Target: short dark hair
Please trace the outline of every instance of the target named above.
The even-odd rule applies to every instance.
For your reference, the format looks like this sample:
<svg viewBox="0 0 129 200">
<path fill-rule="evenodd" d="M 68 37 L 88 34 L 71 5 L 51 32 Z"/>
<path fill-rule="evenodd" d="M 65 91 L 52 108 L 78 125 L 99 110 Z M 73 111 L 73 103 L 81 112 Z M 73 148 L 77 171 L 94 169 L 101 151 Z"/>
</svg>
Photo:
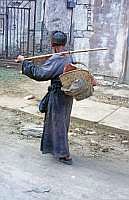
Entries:
<svg viewBox="0 0 129 200">
<path fill-rule="evenodd" d="M 51 37 L 51 42 L 52 46 L 58 46 L 63 45 L 64 47 L 67 42 L 67 36 L 64 32 L 60 31 L 53 31 Z"/>
</svg>

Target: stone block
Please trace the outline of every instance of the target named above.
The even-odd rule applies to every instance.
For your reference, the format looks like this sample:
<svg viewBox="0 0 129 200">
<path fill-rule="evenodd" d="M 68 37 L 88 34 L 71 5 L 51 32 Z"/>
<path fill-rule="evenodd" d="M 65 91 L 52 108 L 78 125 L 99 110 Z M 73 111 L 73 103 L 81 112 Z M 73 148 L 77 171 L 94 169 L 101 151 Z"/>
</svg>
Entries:
<svg viewBox="0 0 129 200">
<path fill-rule="evenodd" d="M 65 32 L 69 32 L 70 30 L 71 14 L 71 10 L 69 9 L 67 9 L 67 3 L 63 0 L 52 0 L 50 1 L 46 1 L 46 9 L 45 24 L 48 31 L 60 30 Z"/>
<path fill-rule="evenodd" d="M 78 49 L 76 50 L 81 49 L 85 49 L 89 48 L 89 39 L 87 38 L 75 38 L 74 43 L 74 49 Z M 76 60 L 79 61 L 83 62 L 88 68 L 89 62 L 89 57 L 88 53 L 82 53 L 74 55 L 76 56 Z"/>
<path fill-rule="evenodd" d="M 115 128 L 129 131 L 129 122 L 128 124 L 129 118 L 129 109 L 127 108 L 122 107 L 120 108 L 116 111 L 107 117 L 103 120 L 102 120 L 100 124 L 107 125 L 105 126 L 113 127 Z"/>
<path fill-rule="evenodd" d="M 84 99 L 86 100 L 78 101 L 80 102 L 74 101 L 72 112 L 72 117 L 73 117 L 89 121 L 94 122 L 98 122 L 105 118 L 105 117 L 110 115 L 111 114 L 116 110 L 117 110 L 118 106 L 114 105 L 104 104 L 105 103 L 94 102 L 88 99 Z M 117 115 L 117 117 L 116 120 L 118 117 Z"/>
<path fill-rule="evenodd" d="M 87 11 L 86 7 L 85 7 L 82 5 L 77 5 L 75 9 L 74 10 L 74 16 L 73 14 L 74 20 L 74 26 L 75 30 L 87 30 Z"/>
<path fill-rule="evenodd" d="M 90 0 L 77 0 L 77 4 L 89 4 Z"/>
</svg>

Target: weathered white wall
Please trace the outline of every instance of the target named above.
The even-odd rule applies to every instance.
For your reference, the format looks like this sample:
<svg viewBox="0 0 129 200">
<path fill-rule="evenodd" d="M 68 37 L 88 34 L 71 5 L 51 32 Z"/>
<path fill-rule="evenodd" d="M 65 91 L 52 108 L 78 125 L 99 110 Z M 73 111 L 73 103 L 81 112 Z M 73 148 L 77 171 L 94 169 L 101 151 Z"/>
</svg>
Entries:
<svg viewBox="0 0 129 200">
<path fill-rule="evenodd" d="M 127 16 L 128 0 L 116 0 L 112 1 L 102 0 L 77 0 L 77 4 L 73 11 L 73 25 L 74 29 L 73 33 L 74 39 L 74 49 L 76 49 L 106 47 L 109 49 L 107 52 L 103 51 L 83 54 L 76 55 L 77 60 L 84 62 L 94 73 L 98 73 L 108 75 L 120 77 L 123 70 L 124 64 L 125 48 L 127 38 L 128 24 Z M 69 33 L 70 29 L 71 10 L 67 9 L 67 0 L 46 0 L 45 26 L 49 32 L 56 30 L 61 30 L 65 32 Z M 87 7 L 86 9 L 88 3 L 91 3 L 92 7 L 92 15 L 93 31 L 87 31 Z M 41 5 L 44 1 L 38 0 L 38 6 L 40 11 L 38 14 L 38 19 L 42 18 Z"/>
<path fill-rule="evenodd" d="M 76 55 L 77 60 L 84 62 L 94 73 L 98 73 L 112 76 L 123 77 L 125 65 L 126 65 L 125 59 L 126 57 L 127 36 L 129 24 L 129 19 L 128 15 L 129 11 L 129 0 L 115 0 L 111 1 L 107 0 L 77 0 L 77 4 L 73 11 L 72 38 L 74 42 L 74 49 L 92 48 L 103 47 L 108 47 L 109 50 L 106 53 L 105 51 L 81 54 Z M 45 15 L 45 24 L 44 41 L 43 41 L 47 49 L 47 43 L 50 42 L 48 39 L 50 33 L 55 30 L 60 30 L 65 32 L 69 34 L 70 30 L 72 9 L 67 9 L 67 0 L 46 0 L 46 4 L 45 6 L 46 10 Z M 37 0 L 36 28 L 36 48 L 39 49 L 41 36 L 41 26 L 43 19 L 43 5 L 45 0 Z M 87 31 L 87 3 L 91 3 L 92 7 L 92 17 L 93 31 Z M 31 18 L 33 19 L 33 15 Z"/>
<path fill-rule="evenodd" d="M 126 18 L 127 12 L 127 0 L 119 0 L 109 1 L 103 0 L 99 0 L 94 2 L 93 10 L 94 26 L 94 33 L 90 41 L 90 46 L 94 48 L 97 46 L 102 47 L 108 47 L 109 49 L 106 53 L 98 52 L 99 53 L 94 53 L 94 57 L 91 56 L 90 61 L 90 65 L 92 69 L 98 73 L 119 77 L 121 73 L 123 66 L 123 60 L 125 44 L 127 40 L 127 35 L 128 27 Z"/>
<path fill-rule="evenodd" d="M 69 10 L 65 7 L 67 7 L 67 2 L 64 0 L 49 0 L 49 1 L 47 0 L 46 3 L 46 14 L 45 21 L 46 27 L 48 30 L 49 31 L 60 30 L 65 32 L 68 33 L 70 28 L 70 22 L 71 10 Z"/>
<path fill-rule="evenodd" d="M 95 52 L 87 54 L 79 55 L 77 57 L 78 60 L 85 62 L 94 73 L 98 73 L 107 75 L 120 77 L 123 70 L 124 61 L 126 52 L 125 49 L 127 40 L 128 24 L 127 14 L 128 12 L 127 0 L 116 0 L 112 1 L 102 0 L 78 0 L 76 7 L 74 10 L 74 48 L 89 48 L 106 47 L 110 50 L 106 51 Z M 85 5 L 90 2 L 92 6 L 93 28 L 93 32 L 86 31 L 87 21 L 87 10 Z"/>
<path fill-rule="evenodd" d="M 89 0 L 85 1 L 83 0 L 81 0 L 76 3 L 78 3 L 75 8 L 73 14 L 74 31 L 74 49 L 86 49 L 90 48 L 90 38 L 92 34 L 91 32 L 87 31 L 87 9 L 85 5 L 87 3 L 89 3 Z M 88 68 L 89 66 L 89 54 L 87 53 L 83 53 L 81 54 L 76 54 L 76 60 L 79 61 L 83 62 Z"/>
</svg>

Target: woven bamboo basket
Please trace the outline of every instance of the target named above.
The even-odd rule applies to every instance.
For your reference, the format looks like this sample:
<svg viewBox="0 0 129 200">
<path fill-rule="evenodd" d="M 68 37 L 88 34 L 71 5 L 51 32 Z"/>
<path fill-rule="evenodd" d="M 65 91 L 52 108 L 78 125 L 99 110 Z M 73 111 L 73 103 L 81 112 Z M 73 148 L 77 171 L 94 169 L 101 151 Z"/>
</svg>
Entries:
<svg viewBox="0 0 129 200">
<path fill-rule="evenodd" d="M 85 80 L 90 84 L 92 84 L 93 77 L 91 73 L 87 70 L 81 69 L 75 69 L 77 70 L 70 71 L 65 73 L 61 75 L 60 74 L 60 79 L 63 87 L 65 88 L 69 88 L 73 81 L 74 82 L 76 80 L 81 79 Z"/>
</svg>

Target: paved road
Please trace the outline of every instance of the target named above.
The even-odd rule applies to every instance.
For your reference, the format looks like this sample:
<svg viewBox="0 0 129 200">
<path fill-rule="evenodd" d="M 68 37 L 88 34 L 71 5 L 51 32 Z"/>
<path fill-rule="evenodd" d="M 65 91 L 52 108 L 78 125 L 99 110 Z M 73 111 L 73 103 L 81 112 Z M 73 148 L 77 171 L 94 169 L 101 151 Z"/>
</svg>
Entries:
<svg viewBox="0 0 129 200">
<path fill-rule="evenodd" d="M 39 140 L 29 139 L 23 139 L 18 135 L 14 134 L 10 134 L 6 129 L 6 124 L 3 125 L 0 123 L 3 131 L 0 131 L 0 200 L 57 200 L 129 200 L 129 163 L 124 163 L 117 162 L 113 163 L 104 161 L 92 160 L 85 160 L 77 155 L 73 155 L 74 162 L 73 166 L 67 166 L 54 160 L 50 155 L 44 156 L 40 154 L 39 149 Z M 16 116 L 5 116 L 11 119 Z M 7 126 L 11 126 L 11 122 L 10 124 Z"/>
</svg>

